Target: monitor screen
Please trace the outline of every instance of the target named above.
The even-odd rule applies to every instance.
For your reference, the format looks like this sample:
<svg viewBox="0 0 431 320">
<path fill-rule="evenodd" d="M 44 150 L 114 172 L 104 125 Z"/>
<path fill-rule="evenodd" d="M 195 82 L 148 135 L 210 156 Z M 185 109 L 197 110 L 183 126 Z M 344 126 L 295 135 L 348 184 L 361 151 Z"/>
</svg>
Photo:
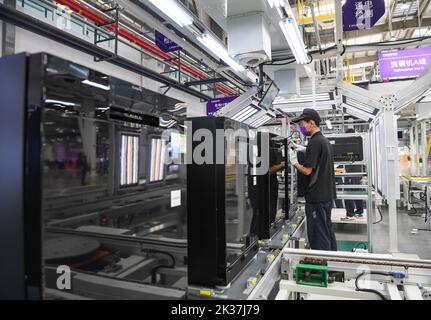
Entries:
<svg viewBox="0 0 431 320">
<path fill-rule="evenodd" d="M 334 161 L 343 161 L 348 162 L 359 161 L 363 161 L 364 157 L 362 137 L 358 136 L 354 137 L 327 137 L 333 147 L 333 151 Z"/>
<path fill-rule="evenodd" d="M 127 186 L 134 185 L 138 183 L 138 170 L 139 148 L 139 136 L 127 134 L 121 134 L 121 156 L 120 165 L 121 169 L 120 178 L 120 186 Z"/>
<path fill-rule="evenodd" d="M 277 97 L 280 90 L 279 89 L 274 82 L 272 82 L 265 93 L 260 103 L 260 106 L 268 110 L 271 106 L 276 97 Z"/>
</svg>

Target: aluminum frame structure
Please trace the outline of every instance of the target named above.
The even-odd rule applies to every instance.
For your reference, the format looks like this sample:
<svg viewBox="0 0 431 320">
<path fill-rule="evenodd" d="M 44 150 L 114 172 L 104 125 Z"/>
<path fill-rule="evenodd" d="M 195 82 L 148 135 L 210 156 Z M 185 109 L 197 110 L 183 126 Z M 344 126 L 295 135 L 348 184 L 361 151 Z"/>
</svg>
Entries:
<svg viewBox="0 0 431 320">
<path fill-rule="evenodd" d="M 424 97 L 431 96 L 431 68 L 428 68 L 425 72 L 412 83 L 405 88 L 401 90 L 393 97 L 394 109 L 394 113 L 397 114 L 412 104 L 420 102 Z"/>
<path fill-rule="evenodd" d="M 421 300 L 427 295 L 422 292 L 421 287 L 431 284 L 431 260 L 412 259 L 408 258 L 398 257 L 388 254 L 359 253 L 293 249 L 291 248 L 284 248 L 282 256 L 281 274 L 289 278 L 289 280 L 280 280 L 280 289 L 275 300 L 284 300 L 289 298 L 290 294 L 295 292 L 316 295 L 321 299 L 338 299 L 342 298 L 353 299 L 380 299 L 375 293 L 365 292 L 355 290 L 354 281 L 360 272 L 371 270 L 390 273 L 392 272 L 404 274 L 405 278 L 399 278 L 380 276 L 373 281 L 369 279 L 365 280 L 372 288 L 377 290 L 393 301 L 402 299 L 398 286 L 403 287 L 403 294 L 406 299 Z M 326 288 L 321 288 L 304 285 L 298 285 L 290 279 L 294 279 L 296 264 L 305 259 L 322 260 L 326 261 L 329 268 L 333 271 L 337 271 L 344 272 L 345 283 L 334 282 Z"/>
</svg>

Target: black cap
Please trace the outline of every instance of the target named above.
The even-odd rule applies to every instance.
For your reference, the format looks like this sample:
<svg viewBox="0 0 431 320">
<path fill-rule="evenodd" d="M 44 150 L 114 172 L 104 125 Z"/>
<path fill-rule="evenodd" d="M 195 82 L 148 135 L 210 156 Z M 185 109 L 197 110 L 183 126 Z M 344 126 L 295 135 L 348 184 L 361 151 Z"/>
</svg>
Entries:
<svg viewBox="0 0 431 320">
<path fill-rule="evenodd" d="M 293 123 L 297 123 L 301 121 L 302 120 L 314 120 L 317 125 L 318 125 L 321 123 L 321 119 L 319 115 L 316 110 L 312 109 L 305 108 L 302 113 L 302 114 L 295 118 L 290 121 Z"/>
</svg>

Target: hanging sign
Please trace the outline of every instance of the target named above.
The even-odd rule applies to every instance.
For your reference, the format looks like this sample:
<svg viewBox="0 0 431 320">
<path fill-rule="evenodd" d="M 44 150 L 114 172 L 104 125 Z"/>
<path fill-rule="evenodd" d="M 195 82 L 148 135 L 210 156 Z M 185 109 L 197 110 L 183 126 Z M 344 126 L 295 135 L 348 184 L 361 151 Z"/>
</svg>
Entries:
<svg viewBox="0 0 431 320">
<path fill-rule="evenodd" d="M 178 51 L 182 49 L 179 45 L 168 38 L 161 33 L 156 30 L 155 32 L 155 36 L 156 44 L 162 51 L 167 52 L 171 52 Z"/>
<path fill-rule="evenodd" d="M 208 100 L 206 107 L 207 115 L 211 116 L 216 112 L 237 98 L 237 96 L 229 96 L 231 97 L 226 97 Z"/>
<path fill-rule="evenodd" d="M 382 79 L 386 79 L 402 77 L 413 77 L 421 75 L 431 63 L 431 47 L 424 48 L 410 49 L 405 50 L 385 51 L 379 52 L 379 56 L 380 76 Z"/>
<path fill-rule="evenodd" d="M 343 31 L 350 31 L 357 30 L 368 29 L 374 26 L 380 18 L 384 15 L 385 11 L 385 0 L 347 0 L 343 7 Z"/>
</svg>

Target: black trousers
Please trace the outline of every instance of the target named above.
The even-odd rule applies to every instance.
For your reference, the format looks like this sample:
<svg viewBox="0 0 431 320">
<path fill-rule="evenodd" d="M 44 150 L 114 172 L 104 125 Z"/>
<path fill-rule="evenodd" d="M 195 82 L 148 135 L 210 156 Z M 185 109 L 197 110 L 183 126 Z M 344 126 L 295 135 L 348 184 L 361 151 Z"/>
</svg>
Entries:
<svg viewBox="0 0 431 320">
<path fill-rule="evenodd" d="M 353 216 L 355 213 L 355 208 L 358 213 L 362 213 L 363 211 L 363 201 L 361 200 L 345 200 L 346 215 L 349 216 Z M 349 177 L 351 178 L 346 178 L 346 180 L 345 184 L 348 185 L 348 184 L 355 185 L 360 185 L 361 183 L 361 178 L 359 177 Z M 353 191 L 361 191 L 361 189 L 350 189 Z"/>
<path fill-rule="evenodd" d="M 337 251 L 336 239 L 331 220 L 332 202 L 322 202 L 320 203 L 306 203 L 305 208 L 306 217 L 307 221 L 307 232 L 310 248 L 314 250 L 318 250 Z"/>
</svg>

